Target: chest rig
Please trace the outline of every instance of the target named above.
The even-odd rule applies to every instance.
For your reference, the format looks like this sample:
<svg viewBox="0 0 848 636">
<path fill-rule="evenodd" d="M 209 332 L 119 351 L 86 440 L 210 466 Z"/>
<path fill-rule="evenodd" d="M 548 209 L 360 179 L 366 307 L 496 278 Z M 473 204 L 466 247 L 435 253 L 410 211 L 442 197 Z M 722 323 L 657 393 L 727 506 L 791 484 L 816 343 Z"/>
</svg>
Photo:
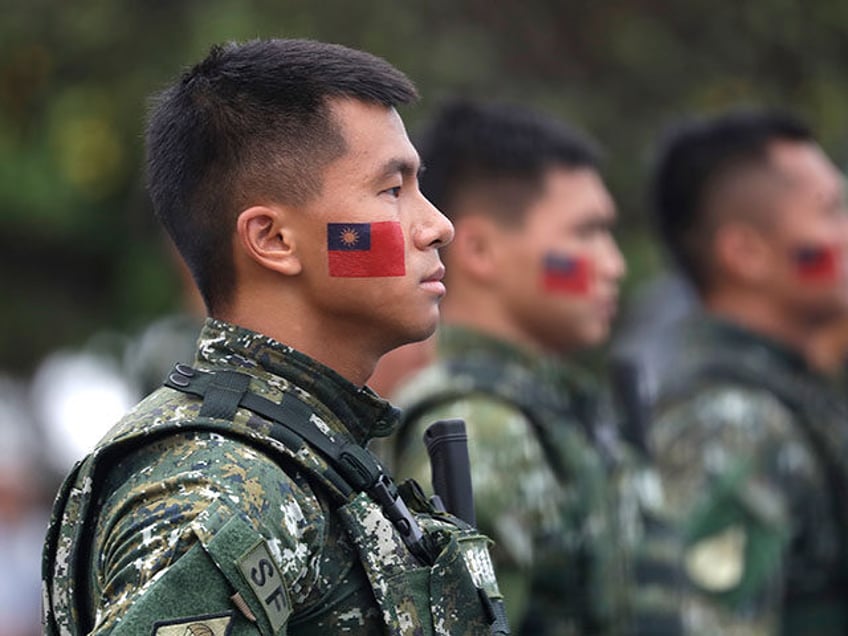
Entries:
<svg viewBox="0 0 848 636">
<path fill-rule="evenodd" d="M 599 532 L 597 522 L 590 530 L 586 520 L 597 514 L 597 505 L 609 505 L 606 472 L 614 464 L 613 450 L 606 447 L 594 427 L 594 403 L 589 396 L 577 391 L 568 394 L 540 381 L 529 371 L 517 369 L 506 378 L 501 364 L 486 356 L 472 356 L 443 361 L 448 380 L 437 385 L 426 395 L 404 408 L 401 426 L 397 433 L 397 449 L 407 448 L 416 423 L 433 410 L 458 400 L 476 396 L 484 396 L 510 405 L 519 410 L 528 422 L 531 433 L 539 443 L 547 463 L 558 480 L 574 489 L 576 497 L 562 512 L 565 529 L 577 529 L 577 537 L 566 538 L 563 531 L 537 538 L 541 556 L 533 567 L 531 592 L 522 633 L 538 632 L 534 622 L 543 612 L 535 610 L 535 602 L 543 597 L 559 599 L 558 604 L 566 603 L 575 606 L 573 622 L 581 633 L 616 633 L 618 625 L 629 620 L 622 575 L 619 571 L 625 557 L 617 550 L 618 541 L 607 534 L 610 524 Z"/>
<path fill-rule="evenodd" d="M 164 386 L 203 400 L 198 417 L 185 421 L 158 422 L 141 435 L 129 435 L 110 443 L 79 464 L 65 482 L 54 507 L 43 564 L 45 586 L 44 623 L 45 634 L 85 633 L 91 624 L 86 614 L 86 534 L 93 522 L 97 479 L 118 459 L 154 439 L 189 431 L 211 431 L 258 448 L 281 465 L 301 470 L 328 498 L 363 566 L 389 634 L 509 634 L 509 630 L 488 553 L 487 539 L 461 520 L 433 509 L 414 482 L 396 486 L 374 456 L 365 448 L 330 432 L 312 408 L 292 391 L 286 391 L 279 403 L 249 391 L 250 375 L 230 370 L 207 372 L 178 363 Z M 232 426 L 237 410 L 245 409 L 271 423 L 269 433 L 261 434 Z M 374 547 L 369 522 L 377 514 L 391 523 L 390 549 Z M 61 525 L 74 524 L 77 538 L 70 546 L 61 544 Z M 73 552 L 60 570 L 54 566 L 58 552 L 69 549 Z M 321 607 L 304 610 L 311 616 L 321 615 Z M 291 617 L 293 625 L 300 621 L 296 611 Z M 322 605 L 332 605 L 332 599 L 323 599 Z"/>
<path fill-rule="evenodd" d="M 819 634 L 845 634 L 848 630 L 848 608 L 844 605 L 848 592 L 848 458 L 848 433 L 848 406 L 806 373 L 756 364 L 742 356 L 734 356 L 726 351 L 713 351 L 707 359 L 700 360 L 682 373 L 676 374 L 657 403 L 660 411 L 692 395 L 700 388 L 728 382 L 740 384 L 748 389 L 769 391 L 793 416 L 796 431 L 809 448 L 818 463 L 828 491 L 829 511 L 836 529 L 836 553 L 829 563 L 822 563 L 815 556 L 804 558 L 805 546 L 792 544 L 787 548 L 790 558 L 794 558 L 815 574 L 804 581 L 793 580 L 784 593 L 782 624 L 782 634 L 806 633 L 810 624 L 816 624 Z"/>
</svg>

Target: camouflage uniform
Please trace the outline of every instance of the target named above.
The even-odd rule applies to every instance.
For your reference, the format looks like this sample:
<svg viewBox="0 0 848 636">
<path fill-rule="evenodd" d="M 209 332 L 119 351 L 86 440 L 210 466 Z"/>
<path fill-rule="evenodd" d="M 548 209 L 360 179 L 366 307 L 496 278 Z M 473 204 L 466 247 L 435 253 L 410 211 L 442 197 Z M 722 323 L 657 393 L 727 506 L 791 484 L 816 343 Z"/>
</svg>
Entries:
<svg viewBox="0 0 848 636">
<path fill-rule="evenodd" d="M 195 368 L 179 365 L 166 384 L 131 411 L 68 478 L 54 510 L 44 558 L 45 630 L 53 634 L 215 634 L 489 634 L 499 596 L 485 543 L 475 531 L 433 511 L 412 485 L 401 486 L 423 532 L 421 549 L 435 564 L 424 563 L 408 549 L 386 511 L 328 459 L 339 448 L 352 466 L 352 475 L 367 478 L 378 464 L 363 446 L 372 436 L 388 434 L 397 423 L 397 410 L 367 389 L 361 389 L 307 357 L 264 336 L 210 318 L 201 333 Z M 394 492 L 393 482 L 381 478 L 382 492 Z"/>
<path fill-rule="evenodd" d="M 686 609 L 690 632 L 699 634 L 848 634 L 848 606 L 846 602 L 846 551 L 848 499 L 848 408 L 827 382 L 808 368 L 801 356 L 768 339 L 717 319 L 701 316 L 686 327 L 677 361 L 670 368 L 661 389 L 651 436 L 665 488 L 667 505 L 686 535 L 685 569 L 695 591 Z"/>
<path fill-rule="evenodd" d="M 439 335 L 439 361 L 411 380 L 396 396 L 405 418 L 390 450 L 398 473 L 429 483 L 427 458 L 420 441 L 425 426 L 434 420 L 456 417 L 466 420 L 478 525 L 496 541 L 492 556 L 510 615 L 526 634 L 563 634 L 678 633 L 674 590 L 678 579 L 662 564 L 663 541 L 645 540 L 660 524 L 654 523 L 648 531 L 643 506 L 659 496 L 649 472 L 637 470 L 611 432 L 598 426 L 594 398 L 576 371 L 558 360 L 533 356 L 511 345 L 464 328 L 444 326 Z M 639 587 L 628 584 L 638 569 L 645 575 Z M 634 603 L 645 610 L 634 616 Z M 645 551 L 636 558 L 633 546 Z M 674 556 L 677 545 L 664 552 Z"/>
</svg>

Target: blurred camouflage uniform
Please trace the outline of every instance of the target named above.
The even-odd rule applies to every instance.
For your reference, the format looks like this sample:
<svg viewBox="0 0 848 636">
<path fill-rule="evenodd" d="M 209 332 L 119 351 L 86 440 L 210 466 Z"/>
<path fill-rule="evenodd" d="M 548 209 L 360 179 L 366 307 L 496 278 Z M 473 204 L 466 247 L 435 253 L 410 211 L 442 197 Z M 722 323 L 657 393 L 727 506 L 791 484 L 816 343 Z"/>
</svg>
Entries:
<svg viewBox="0 0 848 636">
<path fill-rule="evenodd" d="M 186 635 L 375 633 L 408 634 L 489 634 L 498 594 L 484 539 L 467 526 L 460 528 L 443 515 L 429 514 L 425 499 L 410 485 L 401 486 L 424 534 L 419 546 L 435 563 L 431 568 L 413 555 L 380 505 L 351 483 L 373 475 L 374 458 L 363 447 L 371 436 L 388 434 L 397 423 L 397 410 L 367 389 L 361 389 L 303 355 L 260 334 L 210 319 L 201 334 L 196 369 L 179 364 L 165 387 L 145 399 L 115 427 L 66 482 L 54 512 L 44 558 L 45 631 L 52 634 L 92 633 Z M 349 473 L 328 459 L 339 450 L 353 468 Z M 386 478 L 384 491 L 393 494 L 394 485 Z"/>
<path fill-rule="evenodd" d="M 687 618 L 691 632 L 699 634 L 848 634 L 848 605 L 846 601 L 846 552 L 848 501 L 848 409 L 826 380 L 811 372 L 800 355 L 761 336 L 713 318 L 702 316 L 687 326 L 679 356 L 662 385 L 652 435 L 669 509 L 684 529 L 686 541 L 685 568 L 696 593 L 688 605 Z"/>
<path fill-rule="evenodd" d="M 462 327 L 446 326 L 439 331 L 439 361 L 411 380 L 395 397 L 405 417 L 390 451 L 398 472 L 429 484 L 428 461 L 419 439 L 427 425 L 436 419 L 459 418 L 466 420 L 478 526 L 496 541 L 492 556 L 508 610 L 521 634 L 678 634 L 674 564 L 677 546 L 672 537 L 660 535 L 661 524 L 641 513 L 658 508 L 656 482 L 647 470 L 639 470 L 609 429 L 598 426 L 596 401 L 578 372 L 558 359 L 534 356 L 510 344 Z M 638 575 L 640 586 L 630 584 Z"/>
</svg>

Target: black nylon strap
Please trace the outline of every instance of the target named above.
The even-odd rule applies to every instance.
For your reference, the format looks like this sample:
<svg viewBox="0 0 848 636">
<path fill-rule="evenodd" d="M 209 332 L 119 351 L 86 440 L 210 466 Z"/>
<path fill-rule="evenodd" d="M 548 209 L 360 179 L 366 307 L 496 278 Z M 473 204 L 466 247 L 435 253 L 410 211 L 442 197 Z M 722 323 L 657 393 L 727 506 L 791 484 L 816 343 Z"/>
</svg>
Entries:
<svg viewBox="0 0 848 636">
<path fill-rule="evenodd" d="M 279 404 L 247 390 L 251 376 L 234 371 L 201 372 L 183 364 L 177 364 L 164 383 L 167 387 L 203 398 L 200 416 L 218 417 L 225 413 L 230 421 L 240 406 L 279 425 L 272 429 L 271 434 L 293 452 L 305 447 L 317 449 L 325 458 L 330 466 L 320 473 L 347 497 L 356 492 L 367 492 L 379 505 L 401 535 L 404 542 L 414 555 L 426 563 L 431 560 L 425 548 L 423 532 L 401 497 L 394 482 L 387 477 L 375 457 L 365 448 L 346 440 L 339 441 L 322 431 L 314 420 L 317 416 L 309 405 L 299 399 L 292 393 L 286 392 Z"/>
<path fill-rule="evenodd" d="M 308 406 L 288 393 L 284 394 L 282 401 L 277 403 L 257 395 L 247 392 L 250 376 L 235 371 L 218 371 L 214 373 L 200 372 L 184 365 L 178 365 L 163 384 L 171 388 L 203 398 L 203 405 L 200 412 L 200 416 L 231 420 L 239 406 L 243 407 L 279 424 L 294 433 L 300 440 L 293 448 L 299 448 L 304 440 L 332 458 L 336 455 L 336 444 L 321 432 L 310 422 L 313 412 Z"/>
<path fill-rule="evenodd" d="M 502 599 L 493 600 L 489 599 L 493 613 L 493 619 L 491 625 L 491 634 L 494 636 L 509 636 L 511 633 L 504 603 Z M 480 596 L 488 598 L 484 593 Z"/>
<path fill-rule="evenodd" d="M 312 420 L 316 416 L 312 408 L 291 393 L 285 393 L 279 404 L 259 395 L 247 392 L 250 376 L 234 371 L 201 372 L 182 364 L 178 364 L 165 382 L 166 386 L 204 398 L 200 416 L 232 420 L 238 407 L 245 408 L 278 424 L 290 434 L 277 434 L 282 442 L 292 449 L 300 448 L 304 442 L 321 452 L 350 486 L 346 490 L 367 491 L 377 483 L 384 471 L 371 453 L 357 444 L 333 439 L 320 430 Z"/>
<path fill-rule="evenodd" d="M 339 467 L 340 445 L 323 434 L 310 420 L 314 414 L 310 407 L 289 393 L 285 393 L 280 404 L 247 391 L 251 376 L 234 371 L 219 371 L 212 373 L 198 371 L 184 364 L 177 364 L 164 383 L 167 387 L 202 398 L 201 416 L 231 420 L 239 407 L 245 408 L 278 424 L 270 434 L 295 452 L 307 445 L 319 450 L 331 463 L 331 468 L 323 473 L 344 496 L 350 496 L 358 487 L 361 480 L 350 480 L 347 475 L 339 475 L 336 471 Z M 377 480 L 378 474 L 374 474 L 372 483 Z"/>
<path fill-rule="evenodd" d="M 222 371 L 214 375 L 206 391 L 200 413 L 201 417 L 232 420 L 244 396 L 249 384 L 250 376 L 232 371 Z"/>
<path fill-rule="evenodd" d="M 366 491 L 376 483 L 383 471 L 375 459 L 367 450 L 355 444 L 347 442 L 339 442 L 325 435 L 311 420 L 314 414 L 310 407 L 287 392 L 279 404 L 255 394 L 246 393 L 240 401 L 241 406 L 277 423 L 291 431 L 324 454 L 356 491 Z"/>
</svg>

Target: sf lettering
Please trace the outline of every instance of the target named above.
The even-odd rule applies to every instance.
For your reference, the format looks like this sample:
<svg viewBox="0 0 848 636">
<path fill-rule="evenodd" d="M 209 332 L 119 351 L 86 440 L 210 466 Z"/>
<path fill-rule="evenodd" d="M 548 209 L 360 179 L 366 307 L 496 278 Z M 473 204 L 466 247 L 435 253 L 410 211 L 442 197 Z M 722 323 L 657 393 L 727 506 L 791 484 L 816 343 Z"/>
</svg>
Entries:
<svg viewBox="0 0 848 636">
<path fill-rule="evenodd" d="M 286 607 L 286 599 L 282 584 L 277 575 L 276 570 L 270 561 L 266 558 L 261 558 L 258 562 L 257 566 L 250 569 L 250 576 L 252 581 L 260 591 L 260 597 L 265 596 L 263 601 L 266 606 L 270 606 L 273 604 L 275 611 L 282 612 Z M 268 590 L 274 586 L 270 591 Z"/>
</svg>

